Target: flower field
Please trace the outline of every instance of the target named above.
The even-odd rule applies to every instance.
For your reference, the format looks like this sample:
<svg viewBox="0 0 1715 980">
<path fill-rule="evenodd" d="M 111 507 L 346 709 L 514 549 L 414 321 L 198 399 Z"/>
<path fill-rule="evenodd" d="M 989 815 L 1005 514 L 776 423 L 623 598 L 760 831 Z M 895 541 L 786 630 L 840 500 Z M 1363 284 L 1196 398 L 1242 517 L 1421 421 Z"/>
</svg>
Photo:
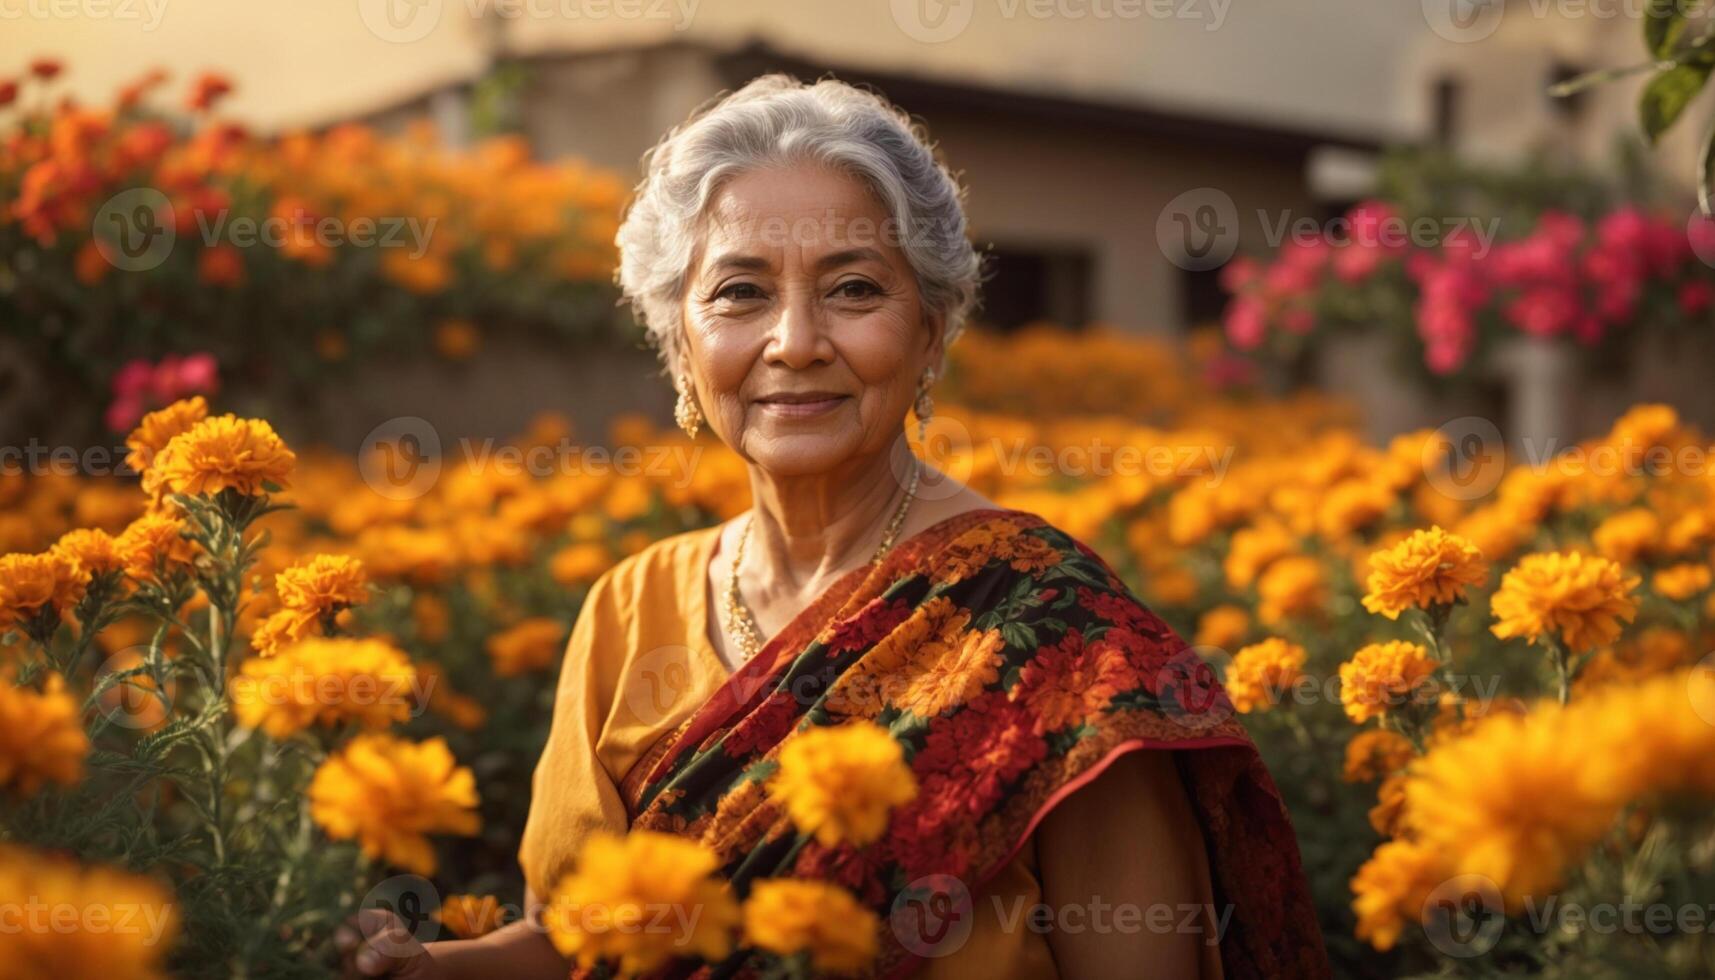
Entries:
<svg viewBox="0 0 1715 980">
<path fill-rule="evenodd" d="M 1329 943 L 1343 976 L 1486 975 L 1512 968 L 1570 977 L 1708 975 L 1715 951 L 1677 919 L 1618 931 L 1568 927 L 1563 912 L 1628 902 L 1684 912 L 1715 900 L 1708 799 L 1715 789 L 1715 677 L 1696 665 L 1709 640 L 1715 488 L 1706 460 L 1711 443 L 1664 406 L 1639 405 L 1604 434 L 1539 465 L 1453 459 L 1432 431 L 1365 446 L 1344 407 L 1310 395 L 1277 400 L 1215 384 L 1227 374 L 1219 355 L 1196 342 L 1187 353 L 1115 334 L 1029 331 L 1005 341 L 973 334 L 959 344 L 924 454 L 1003 504 L 1035 511 L 1097 547 L 1227 680 L 1232 703 L 1185 704 L 1187 713 L 1242 711 L 1287 796 Z M 197 396 L 146 417 L 127 442 L 142 478 L 0 475 L 0 815 L 5 891 L 81 910 L 122 904 L 151 913 L 121 943 L 91 927 L 0 934 L 0 970 L 13 977 L 327 976 L 333 926 L 398 874 L 426 876 L 443 900 L 419 935 L 474 935 L 515 916 L 523 894 L 514 859 L 561 651 L 585 588 L 617 560 L 658 538 L 726 517 L 746 506 L 744 470 L 722 447 L 629 419 L 594 443 L 675 449 L 684 466 L 624 475 L 588 468 L 533 472 L 502 461 L 573 444 L 565 423 L 544 417 L 487 460 L 451 460 L 426 494 L 396 499 L 365 480 L 363 462 L 284 442 L 265 421 L 219 415 Z M 555 901 L 703 901 L 719 911 L 682 940 L 711 957 L 741 942 L 778 957 L 788 972 L 862 969 L 879 923 L 854 914 L 849 895 L 781 881 L 732 906 L 694 844 L 640 836 L 594 843 Z M 805 833 L 858 840 L 904 798 L 888 757 L 853 734 L 849 744 L 800 745 L 772 787 Z M 592 933 L 549 913 L 554 939 L 567 954 L 642 970 L 666 954 L 641 934 Z M 833 777 L 860 790 L 833 800 L 817 786 Z"/>
</svg>

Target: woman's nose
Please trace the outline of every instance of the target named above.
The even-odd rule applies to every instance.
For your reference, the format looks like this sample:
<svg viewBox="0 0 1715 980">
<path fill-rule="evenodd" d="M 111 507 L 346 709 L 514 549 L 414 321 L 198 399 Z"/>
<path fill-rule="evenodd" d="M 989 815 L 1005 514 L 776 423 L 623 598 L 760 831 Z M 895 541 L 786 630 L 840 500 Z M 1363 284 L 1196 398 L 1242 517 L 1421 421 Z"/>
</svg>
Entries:
<svg viewBox="0 0 1715 980">
<path fill-rule="evenodd" d="M 822 311 L 812 293 L 801 291 L 787 298 L 774 325 L 764 356 L 773 362 L 794 369 L 802 369 L 817 363 L 832 361 L 833 348 L 826 334 Z"/>
</svg>

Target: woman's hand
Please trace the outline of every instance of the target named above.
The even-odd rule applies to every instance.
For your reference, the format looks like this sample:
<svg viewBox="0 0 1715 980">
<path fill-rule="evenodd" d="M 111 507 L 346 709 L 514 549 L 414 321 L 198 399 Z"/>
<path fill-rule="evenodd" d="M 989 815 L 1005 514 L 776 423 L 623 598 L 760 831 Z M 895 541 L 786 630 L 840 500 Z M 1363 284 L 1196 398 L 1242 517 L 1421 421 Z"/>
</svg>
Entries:
<svg viewBox="0 0 1715 980">
<path fill-rule="evenodd" d="M 363 910 L 349 918 L 335 933 L 334 942 L 341 955 L 341 977 L 345 980 L 374 977 L 387 977 L 402 980 L 452 980 L 446 970 L 440 966 L 393 912 L 378 908 Z"/>
</svg>

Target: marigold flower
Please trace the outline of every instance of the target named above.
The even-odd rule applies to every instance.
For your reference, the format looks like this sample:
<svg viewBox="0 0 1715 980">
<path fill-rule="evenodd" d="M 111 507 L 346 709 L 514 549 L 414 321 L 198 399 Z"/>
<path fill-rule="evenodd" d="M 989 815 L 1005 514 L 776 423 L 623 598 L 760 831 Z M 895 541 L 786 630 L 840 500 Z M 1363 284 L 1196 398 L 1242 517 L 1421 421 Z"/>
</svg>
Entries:
<svg viewBox="0 0 1715 980">
<path fill-rule="evenodd" d="M 366 855 L 421 875 L 433 875 L 437 864 L 434 850 L 425 835 L 441 833 L 470 836 L 480 830 L 479 800 L 473 773 L 458 763 L 442 738 L 415 743 L 384 734 L 360 734 L 316 769 L 309 790 L 312 819 L 334 840 L 356 839 Z"/>
<path fill-rule="evenodd" d="M 1223 604 L 1210 609 L 1200 617 L 1194 638 L 1195 645 L 1229 649 L 1240 645 L 1251 630 L 1250 614 L 1242 607 L 1230 604 Z"/>
<path fill-rule="evenodd" d="M 114 537 L 103 530 L 85 528 L 70 531 L 60 537 L 51 548 L 52 552 L 68 559 L 76 566 L 79 576 L 86 580 L 94 576 L 118 571 L 124 567 L 125 561 Z"/>
<path fill-rule="evenodd" d="M 798 830 L 813 835 L 824 846 L 833 847 L 846 842 L 860 847 L 876 840 L 884 834 L 891 811 L 917 797 L 916 779 L 904 760 L 901 747 L 885 728 L 866 720 L 833 727 L 813 727 L 790 736 L 779 751 L 779 770 L 769 784 L 770 795 L 781 802 Z"/>
<path fill-rule="evenodd" d="M 13 845 L 0 845 L 0 893 L 31 905 L 13 906 L 19 914 L 0 935 L 0 971 L 10 980 L 68 980 L 88 978 L 107 980 L 165 980 L 169 975 L 164 962 L 181 925 L 173 894 L 151 879 L 107 867 L 82 865 L 69 859 L 41 854 Z M 132 928 L 114 928 L 116 908 L 134 911 Z M 36 907 L 39 918 L 32 920 L 29 908 Z"/>
<path fill-rule="evenodd" d="M 230 685 L 230 695 L 236 719 L 246 727 L 259 728 L 274 738 L 286 738 L 313 725 L 336 726 L 349 720 L 373 731 L 410 718 L 416 670 L 404 653 L 378 639 L 311 638 L 286 647 L 272 656 L 248 659 Z"/>
<path fill-rule="evenodd" d="M 550 575 L 561 585 L 570 587 L 592 583 L 613 564 L 613 557 L 605 545 L 598 542 L 579 542 L 569 545 L 552 556 L 549 565 Z"/>
<path fill-rule="evenodd" d="M 633 976 L 648 973 L 677 957 L 693 956 L 716 962 L 729 954 L 741 911 L 727 886 L 715 876 L 719 858 L 703 844 L 671 834 L 637 830 L 623 837 L 599 832 L 584 845 L 575 869 L 555 886 L 542 919 L 557 950 L 589 969 L 602 962 L 616 963 L 621 975 Z"/>
<path fill-rule="evenodd" d="M 146 472 L 156 455 L 175 437 L 207 418 L 209 409 L 204 396 L 197 396 L 177 401 L 144 417 L 125 442 L 130 451 L 125 460 L 126 466 L 138 473 Z"/>
<path fill-rule="evenodd" d="M 494 931 L 504 924 L 505 911 L 495 896 L 489 895 L 479 896 L 467 894 L 455 894 L 447 897 L 435 912 L 435 918 L 456 936 L 462 939 L 474 939 Z"/>
<path fill-rule="evenodd" d="M 145 490 L 160 488 L 187 495 L 212 495 L 229 488 L 248 496 L 260 495 L 270 487 L 286 487 L 296 458 L 266 421 L 227 415 L 205 419 L 171 439 L 151 463 L 145 477 Z"/>
<path fill-rule="evenodd" d="M 275 585 L 281 604 L 287 609 L 320 616 L 336 612 L 346 607 L 361 604 L 367 600 L 369 594 L 367 574 L 361 561 L 351 556 L 320 554 L 285 569 L 276 576 Z"/>
<path fill-rule="evenodd" d="M 1599 554 L 1622 564 L 1634 561 L 1642 554 L 1657 547 L 1663 538 L 1663 529 L 1660 517 L 1652 510 L 1645 508 L 1634 508 L 1608 516 L 1592 533 L 1592 540 Z"/>
<path fill-rule="evenodd" d="M 1556 637 L 1574 655 L 1611 642 L 1619 635 L 1622 621 L 1629 622 L 1634 618 L 1638 604 L 1632 592 L 1640 583 L 1638 576 L 1626 574 L 1618 564 L 1607 558 L 1573 552 L 1529 554 L 1505 575 L 1490 604 L 1497 622 L 1491 630 L 1499 638 L 1525 637 L 1533 644 L 1543 637 Z"/>
<path fill-rule="evenodd" d="M 511 677 L 552 667 L 563 652 L 568 630 L 560 620 L 544 617 L 530 617 L 487 640 L 486 648 L 498 676 Z"/>
<path fill-rule="evenodd" d="M 1355 935 L 1383 952 L 1396 944 L 1406 922 L 1421 922 L 1423 906 L 1431 894 L 1449 878 L 1441 856 L 1434 849 L 1412 840 L 1394 840 L 1380 845 L 1349 882 L 1354 894 L 1352 906 L 1357 918 Z"/>
<path fill-rule="evenodd" d="M 1322 564 L 1314 558 L 1301 555 L 1291 555 L 1275 560 L 1261 576 L 1258 582 L 1259 600 L 1258 617 L 1264 624 L 1275 625 L 1320 611 L 1327 601 L 1326 578 Z"/>
<path fill-rule="evenodd" d="M 1377 803 L 1367 812 L 1371 828 L 1384 837 L 1396 836 L 1400 830 L 1405 801 L 1405 791 L 1406 777 L 1402 774 L 1394 774 L 1384 779 L 1377 791 Z"/>
<path fill-rule="evenodd" d="M 1383 729 L 1367 729 L 1357 733 L 1346 745 L 1342 777 L 1349 782 L 1366 782 L 1384 778 L 1401 770 L 1415 757 L 1416 751 L 1410 740 L 1401 734 Z"/>
<path fill-rule="evenodd" d="M 1681 563 L 1659 570 L 1652 578 L 1652 588 L 1665 598 L 1676 601 L 1686 601 L 1709 588 L 1713 579 L 1709 565 L 1694 563 Z"/>
<path fill-rule="evenodd" d="M 147 514 L 130 523 L 115 541 L 125 565 L 127 574 L 140 581 L 158 581 L 190 568 L 197 551 L 196 543 L 182 534 L 187 529 L 182 519 L 162 514 Z"/>
<path fill-rule="evenodd" d="M 89 743 L 81 722 L 81 706 L 78 700 L 65 690 L 63 680 L 56 674 L 48 674 L 41 693 L 29 688 L 14 686 L 8 679 L 0 678 L 0 788 L 8 788 L 25 797 L 34 795 L 46 781 L 70 786 L 81 780 Z"/>
<path fill-rule="evenodd" d="M 787 958 L 806 953 L 816 975 L 851 975 L 861 973 L 872 964 L 878 949 L 879 917 L 842 887 L 819 881 L 787 878 L 756 881 L 742 909 L 745 943 Z"/>
<path fill-rule="evenodd" d="M 1279 638 L 1269 638 L 1238 650 L 1234 656 L 1225 679 L 1226 688 L 1236 710 L 1243 713 L 1270 708 L 1277 704 L 1284 692 L 1304 676 L 1303 668 L 1308 656 L 1304 648 Z"/>
<path fill-rule="evenodd" d="M 1482 585 L 1487 580 L 1488 566 L 1475 545 L 1438 527 L 1417 531 L 1394 547 L 1371 556 L 1366 595 L 1361 599 L 1365 609 L 1394 620 L 1407 608 L 1453 604 L 1462 598 L 1467 587 Z"/>
<path fill-rule="evenodd" d="M 1379 716 L 1417 696 L 1420 689 L 1431 679 L 1438 665 L 1421 645 L 1405 641 L 1391 641 L 1367 645 L 1356 652 L 1353 658 L 1340 666 L 1341 699 L 1349 719 L 1358 724 Z"/>
<path fill-rule="evenodd" d="M 84 592 L 85 580 L 77 564 L 60 552 L 52 551 L 41 554 L 9 554 L 0 556 L 0 631 L 24 626 L 45 612 L 57 617 L 76 604 Z M 50 618 L 49 623 L 57 623 L 57 619 Z"/>
</svg>

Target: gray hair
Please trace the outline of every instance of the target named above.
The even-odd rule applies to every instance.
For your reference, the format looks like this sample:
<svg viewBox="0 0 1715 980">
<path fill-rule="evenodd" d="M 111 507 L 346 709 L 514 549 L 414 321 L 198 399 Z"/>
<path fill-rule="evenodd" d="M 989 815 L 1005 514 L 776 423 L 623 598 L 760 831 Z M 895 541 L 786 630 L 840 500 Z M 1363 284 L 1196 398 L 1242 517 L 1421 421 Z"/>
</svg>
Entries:
<svg viewBox="0 0 1715 980">
<path fill-rule="evenodd" d="M 760 76 L 736 91 L 706 103 L 642 156 L 643 175 L 616 238 L 620 253 L 617 282 L 669 370 L 677 369 L 681 346 L 683 297 L 702 216 L 719 189 L 735 175 L 760 168 L 810 162 L 833 165 L 866 181 L 890 214 L 889 242 L 897 242 L 914 273 L 926 313 L 944 318 L 943 343 L 952 344 L 975 303 L 981 272 L 980 257 L 967 239 L 962 186 L 937 157 L 924 128 L 879 95 L 830 78 L 807 84 L 783 73 Z"/>
</svg>

